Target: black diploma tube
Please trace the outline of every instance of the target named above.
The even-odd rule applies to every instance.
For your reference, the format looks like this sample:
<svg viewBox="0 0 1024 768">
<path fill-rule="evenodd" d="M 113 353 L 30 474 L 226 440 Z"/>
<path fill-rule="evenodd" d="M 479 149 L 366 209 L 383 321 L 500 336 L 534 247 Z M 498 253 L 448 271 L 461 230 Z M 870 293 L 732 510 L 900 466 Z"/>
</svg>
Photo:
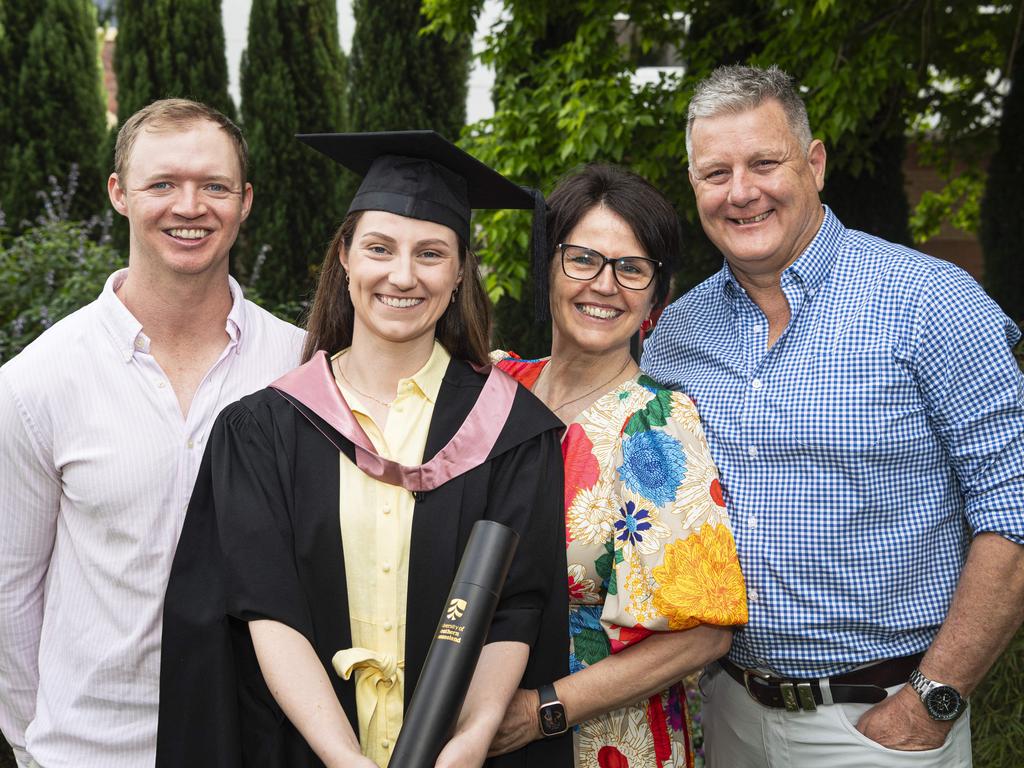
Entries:
<svg viewBox="0 0 1024 768">
<path fill-rule="evenodd" d="M 519 540 L 518 533 L 495 521 L 481 520 L 474 525 L 430 647 L 389 763 L 389 768 L 433 768 L 440 752 L 448 740 L 458 717 L 490 627 L 499 598 Z"/>
</svg>

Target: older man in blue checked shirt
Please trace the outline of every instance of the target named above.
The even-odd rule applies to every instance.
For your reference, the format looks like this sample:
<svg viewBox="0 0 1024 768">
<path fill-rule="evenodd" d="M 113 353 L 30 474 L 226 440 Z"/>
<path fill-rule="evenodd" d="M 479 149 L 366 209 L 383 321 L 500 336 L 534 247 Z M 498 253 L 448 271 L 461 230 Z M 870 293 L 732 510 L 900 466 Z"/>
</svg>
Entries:
<svg viewBox="0 0 1024 768">
<path fill-rule="evenodd" d="M 724 67 L 699 84 L 689 107 L 687 138 L 690 177 L 704 230 L 725 256 L 724 268 L 667 309 L 644 354 L 643 367 L 651 376 L 687 392 L 698 404 L 726 493 L 749 594 L 749 624 L 735 635 L 731 653 L 704 676 L 706 747 L 710 768 L 917 766 L 971 766 L 968 698 L 1024 619 L 1024 380 L 1010 352 L 1021 333 L 966 273 L 947 263 L 847 228 L 819 201 L 826 165 L 825 147 L 811 136 L 807 114 L 790 77 L 775 68 Z"/>
</svg>

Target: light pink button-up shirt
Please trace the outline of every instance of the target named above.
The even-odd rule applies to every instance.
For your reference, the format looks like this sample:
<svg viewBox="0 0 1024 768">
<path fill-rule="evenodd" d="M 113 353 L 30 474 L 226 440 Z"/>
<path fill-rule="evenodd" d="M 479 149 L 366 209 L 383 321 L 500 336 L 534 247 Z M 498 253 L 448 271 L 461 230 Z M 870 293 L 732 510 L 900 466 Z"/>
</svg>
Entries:
<svg viewBox="0 0 1024 768">
<path fill-rule="evenodd" d="M 23 766 L 32 758 L 46 768 L 151 768 L 155 760 L 162 608 L 169 569 L 211 425 L 223 406 L 270 383 L 298 363 L 303 332 L 244 300 L 239 286 L 231 279 L 233 305 L 225 324 L 230 341 L 197 390 L 185 419 L 169 381 L 151 354 L 142 326 L 113 293 L 127 272 L 112 274 L 98 300 L 59 322 L 0 370 L 0 726 Z"/>
</svg>

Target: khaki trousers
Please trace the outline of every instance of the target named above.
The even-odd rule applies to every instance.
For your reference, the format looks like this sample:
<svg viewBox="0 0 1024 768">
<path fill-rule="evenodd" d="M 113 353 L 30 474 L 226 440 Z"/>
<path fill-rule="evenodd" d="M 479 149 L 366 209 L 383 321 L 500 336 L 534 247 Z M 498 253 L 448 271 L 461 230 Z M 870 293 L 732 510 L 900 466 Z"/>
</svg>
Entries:
<svg viewBox="0 0 1024 768">
<path fill-rule="evenodd" d="M 791 712 L 765 707 L 754 701 L 742 686 L 726 674 L 718 664 L 711 664 L 702 678 L 704 745 L 707 768 L 971 768 L 970 707 L 956 722 L 941 748 L 923 751 L 898 751 L 881 746 L 856 730 L 855 725 L 860 716 L 872 706 L 868 704 L 842 704 L 822 705 L 812 712 Z M 890 695 L 903 686 L 887 689 Z"/>
</svg>

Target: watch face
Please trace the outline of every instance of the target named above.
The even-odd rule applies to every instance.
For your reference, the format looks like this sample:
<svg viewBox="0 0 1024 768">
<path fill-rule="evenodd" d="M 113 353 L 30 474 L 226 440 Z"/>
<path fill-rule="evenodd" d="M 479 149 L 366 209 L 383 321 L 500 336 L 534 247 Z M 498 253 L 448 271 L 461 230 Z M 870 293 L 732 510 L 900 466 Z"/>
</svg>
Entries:
<svg viewBox="0 0 1024 768">
<path fill-rule="evenodd" d="M 935 720 L 946 721 L 955 719 L 961 713 L 963 700 L 955 689 L 949 686 L 939 686 L 926 693 L 925 702 L 929 715 Z"/>
<path fill-rule="evenodd" d="M 540 711 L 541 726 L 542 732 L 546 735 L 559 735 L 567 730 L 564 708 L 560 703 L 544 705 Z"/>
</svg>

